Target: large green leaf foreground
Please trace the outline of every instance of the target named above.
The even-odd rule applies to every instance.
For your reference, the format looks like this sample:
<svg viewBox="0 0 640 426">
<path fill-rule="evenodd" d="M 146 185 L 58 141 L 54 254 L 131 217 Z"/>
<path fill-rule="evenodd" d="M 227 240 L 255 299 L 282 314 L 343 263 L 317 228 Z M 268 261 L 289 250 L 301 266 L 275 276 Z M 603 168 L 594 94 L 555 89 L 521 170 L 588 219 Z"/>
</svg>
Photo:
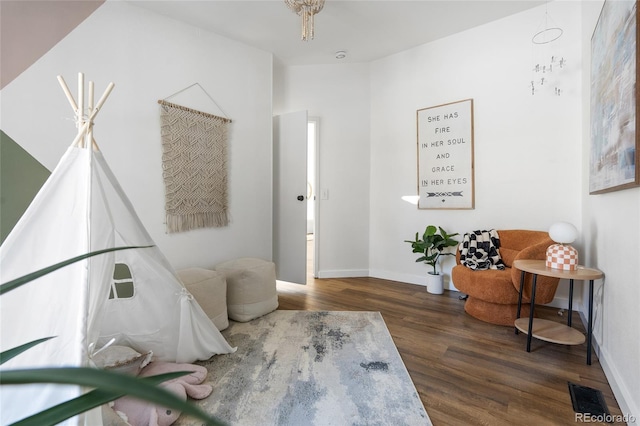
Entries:
<svg viewBox="0 0 640 426">
<path fill-rule="evenodd" d="M 109 252 L 131 249 L 139 249 L 153 247 L 151 246 L 130 246 L 128 247 L 118 247 L 99 250 L 78 256 L 55 264 L 26 275 L 17 278 L 0 285 L 0 295 L 10 291 L 16 289 L 25 284 L 66 266 L 94 256 Z"/>
<path fill-rule="evenodd" d="M 62 421 L 91 409 L 102 405 L 125 395 L 133 396 L 162 406 L 179 410 L 186 414 L 194 416 L 209 425 L 218 425 L 222 424 L 202 411 L 192 404 L 178 398 L 173 394 L 156 386 L 165 381 L 191 373 L 187 371 L 170 373 L 146 378 L 138 378 L 108 371 L 90 368 L 77 367 L 79 368 L 50 368 L 4 371 L 0 373 L 0 385 L 15 385 L 41 383 L 72 384 L 98 388 L 72 400 L 43 411 L 35 415 L 13 424 L 17 426 L 33 426 L 54 425 Z"/>
<path fill-rule="evenodd" d="M 0 371 L 0 385 L 17 385 L 50 383 L 79 385 L 95 389 L 81 396 L 50 408 L 15 423 L 18 426 L 32 426 L 54 425 L 72 417 L 107 403 L 125 395 L 130 395 L 160 405 L 178 410 L 202 420 L 206 424 L 217 425 L 222 424 L 193 405 L 178 398 L 173 394 L 156 386 L 162 382 L 188 374 L 188 371 L 170 373 L 141 379 L 113 372 L 83 367 L 68 367 L 64 368 L 46 368 L 11 370 Z M 75 257 L 15 279 L 0 285 L 0 294 L 14 290 L 38 278 L 63 267 L 87 258 L 108 252 L 138 248 L 145 248 L 150 246 L 119 247 L 100 250 Z M 0 356 L 0 365 L 34 347 L 55 337 L 45 337 L 2 352 Z"/>
</svg>

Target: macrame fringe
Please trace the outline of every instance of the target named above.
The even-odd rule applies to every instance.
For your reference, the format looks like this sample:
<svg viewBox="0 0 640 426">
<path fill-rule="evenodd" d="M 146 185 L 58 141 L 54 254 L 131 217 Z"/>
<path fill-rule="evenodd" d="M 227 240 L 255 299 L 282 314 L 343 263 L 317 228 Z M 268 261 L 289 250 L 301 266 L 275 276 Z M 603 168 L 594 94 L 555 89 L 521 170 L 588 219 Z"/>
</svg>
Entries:
<svg viewBox="0 0 640 426">
<path fill-rule="evenodd" d="M 199 213 L 179 215 L 166 214 L 166 226 L 168 233 L 178 232 L 182 232 L 194 229 L 213 227 L 220 227 L 227 226 L 229 222 L 228 214 L 225 212 L 214 213 L 211 212 Z"/>
</svg>

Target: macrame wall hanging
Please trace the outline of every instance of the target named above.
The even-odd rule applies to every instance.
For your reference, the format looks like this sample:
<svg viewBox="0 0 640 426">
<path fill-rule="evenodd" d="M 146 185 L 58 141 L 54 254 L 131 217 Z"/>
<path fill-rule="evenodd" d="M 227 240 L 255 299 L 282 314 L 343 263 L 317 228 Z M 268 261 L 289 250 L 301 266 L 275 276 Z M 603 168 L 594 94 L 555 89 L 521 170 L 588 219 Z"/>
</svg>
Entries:
<svg viewBox="0 0 640 426">
<path fill-rule="evenodd" d="M 168 233 L 181 232 L 199 228 L 228 226 L 229 221 L 228 205 L 227 148 L 228 126 L 230 119 L 200 111 L 169 102 L 168 99 L 196 85 L 213 101 L 200 84 L 196 83 L 158 102 L 160 106 L 163 174 L 165 189 L 166 228 Z"/>
</svg>

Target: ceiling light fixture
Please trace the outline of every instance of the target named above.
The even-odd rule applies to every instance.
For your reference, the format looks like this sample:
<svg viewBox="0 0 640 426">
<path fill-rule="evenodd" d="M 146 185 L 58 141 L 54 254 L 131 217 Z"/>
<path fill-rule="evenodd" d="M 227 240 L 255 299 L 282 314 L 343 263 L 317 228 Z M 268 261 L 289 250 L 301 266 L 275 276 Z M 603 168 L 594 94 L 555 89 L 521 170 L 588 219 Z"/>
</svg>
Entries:
<svg viewBox="0 0 640 426">
<path fill-rule="evenodd" d="M 347 54 L 346 55 L 346 51 L 342 50 L 340 50 L 335 53 L 335 58 L 340 60 L 346 58 Z"/>
<path fill-rule="evenodd" d="M 323 8 L 325 0 L 284 0 L 286 5 L 294 12 L 302 17 L 302 40 L 307 41 L 314 38 L 314 15 L 320 12 Z"/>
</svg>

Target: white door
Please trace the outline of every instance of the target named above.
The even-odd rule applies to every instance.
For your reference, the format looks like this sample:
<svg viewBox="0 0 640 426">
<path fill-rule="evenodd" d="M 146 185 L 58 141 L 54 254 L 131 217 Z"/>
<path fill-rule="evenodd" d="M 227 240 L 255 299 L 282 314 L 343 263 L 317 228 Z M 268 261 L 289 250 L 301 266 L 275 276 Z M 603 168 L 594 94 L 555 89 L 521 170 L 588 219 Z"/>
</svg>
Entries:
<svg viewBox="0 0 640 426">
<path fill-rule="evenodd" d="M 274 117 L 273 158 L 273 260 L 276 265 L 276 276 L 278 280 L 302 284 L 306 284 L 306 256 L 307 204 L 306 200 L 307 188 L 307 111 L 301 111 Z"/>
</svg>

